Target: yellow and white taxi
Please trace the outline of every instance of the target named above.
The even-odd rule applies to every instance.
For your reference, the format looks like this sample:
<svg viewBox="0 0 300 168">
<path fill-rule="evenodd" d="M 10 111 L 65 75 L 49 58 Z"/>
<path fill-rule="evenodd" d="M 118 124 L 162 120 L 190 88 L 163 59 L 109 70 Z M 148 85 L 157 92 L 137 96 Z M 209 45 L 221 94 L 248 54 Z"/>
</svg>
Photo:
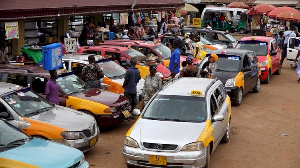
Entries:
<svg viewBox="0 0 300 168">
<path fill-rule="evenodd" d="M 146 106 L 136 122 L 128 131 L 124 142 L 123 153 L 127 167 L 133 167 L 137 166 L 144 167 L 185 167 L 189 168 L 208 167 L 210 160 L 210 155 L 216 148 L 221 141 L 228 142 L 230 139 L 231 105 L 229 96 L 228 96 L 221 81 L 216 79 L 196 78 L 179 78 L 181 79 L 171 81 L 163 86 L 162 90 L 155 94 Z"/>
</svg>

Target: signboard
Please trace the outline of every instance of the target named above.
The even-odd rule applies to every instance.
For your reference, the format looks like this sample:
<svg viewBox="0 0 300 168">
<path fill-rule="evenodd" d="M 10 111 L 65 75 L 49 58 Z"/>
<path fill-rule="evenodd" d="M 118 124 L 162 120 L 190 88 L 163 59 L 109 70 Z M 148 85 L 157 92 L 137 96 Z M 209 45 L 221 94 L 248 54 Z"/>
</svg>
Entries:
<svg viewBox="0 0 300 168">
<path fill-rule="evenodd" d="M 200 18 L 193 18 L 193 27 L 201 27 L 202 23 L 202 19 Z"/>
<path fill-rule="evenodd" d="M 9 39 L 18 39 L 19 37 L 18 22 L 5 22 L 6 38 Z"/>
<path fill-rule="evenodd" d="M 120 25 L 123 25 L 128 24 L 128 13 L 120 13 Z"/>
<path fill-rule="evenodd" d="M 62 44 L 58 43 L 52 43 L 54 44 L 47 45 L 42 48 L 43 58 L 43 69 L 46 70 L 54 70 L 61 67 L 62 65 Z"/>
<path fill-rule="evenodd" d="M 72 52 L 70 53 L 76 53 L 77 51 L 77 42 L 76 38 L 64 38 L 64 43 L 66 52 L 68 53 Z"/>
</svg>

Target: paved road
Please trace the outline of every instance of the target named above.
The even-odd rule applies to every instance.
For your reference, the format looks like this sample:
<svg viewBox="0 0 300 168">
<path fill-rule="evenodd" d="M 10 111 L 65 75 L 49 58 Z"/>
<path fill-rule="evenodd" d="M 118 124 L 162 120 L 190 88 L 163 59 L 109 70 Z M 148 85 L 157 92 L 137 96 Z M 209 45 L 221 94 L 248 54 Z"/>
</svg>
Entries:
<svg viewBox="0 0 300 168">
<path fill-rule="evenodd" d="M 245 95 L 242 104 L 238 107 L 232 107 L 232 135 L 229 144 L 220 144 L 216 150 L 212 155 L 211 160 L 211 168 L 250 168 L 254 167 L 261 168 L 300 168 L 300 135 L 299 131 L 300 125 L 300 83 L 297 82 L 297 77 L 295 69 L 290 69 L 288 64 L 284 64 L 281 75 L 273 75 L 269 84 L 262 85 L 260 93 L 249 93 Z M 122 147 L 125 134 L 130 127 L 135 121 L 131 119 L 130 121 L 123 123 L 119 126 L 108 130 L 102 131 L 98 143 L 94 149 L 85 154 L 86 160 L 90 163 L 90 167 L 101 168 L 126 168 L 122 154 Z"/>
</svg>

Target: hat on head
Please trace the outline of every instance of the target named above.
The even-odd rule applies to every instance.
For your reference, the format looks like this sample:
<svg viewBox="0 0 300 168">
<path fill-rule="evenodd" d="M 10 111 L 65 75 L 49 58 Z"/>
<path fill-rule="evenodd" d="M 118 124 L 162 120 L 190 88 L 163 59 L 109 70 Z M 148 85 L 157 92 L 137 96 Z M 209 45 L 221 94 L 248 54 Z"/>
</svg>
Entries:
<svg viewBox="0 0 300 168">
<path fill-rule="evenodd" d="M 193 57 L 189 56 L 186 58 L 186 62 L 189 64 L 192 64 L 193 62 Z"/>
<path fill-rule="evenodd" d="M 215 62 L 216 61 L 218 60 L 218 56 L 215 54 L 211 54 L 210 58 L 211 56 Z"/>
</svg>

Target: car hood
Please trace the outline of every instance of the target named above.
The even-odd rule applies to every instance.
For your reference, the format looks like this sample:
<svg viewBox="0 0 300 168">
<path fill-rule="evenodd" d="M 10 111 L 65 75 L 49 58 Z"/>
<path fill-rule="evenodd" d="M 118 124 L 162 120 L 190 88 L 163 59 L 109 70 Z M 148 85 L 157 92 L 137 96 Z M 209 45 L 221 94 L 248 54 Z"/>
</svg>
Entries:
<svg viewBox="0 0 300 168">
<path fill-rule="evenodd" d="M 267 56 L 257 56 L 259 63 L 263 62 L 263 61 L 267 60 Z"/>
<path fill-rule="evenodd" d="M 169 69 L 163 65 L 162 64 L 158 64 L 157 67 L 157 72 L 158 72 L 162 73 L 163 77 L 163 78 L 167 78 L 170 77 L 171 73 Z"/>
<path fill-rule="evenodd" d="M 140 144 L 144 142 L 152 143 L 169 144 L 175 144 L 180 146 L 178 147 L 181 147 L 187 144 L 192 142 L 196 142 L 205 127 L 205 122 L 201 123 L 180 122 L 168 121 L 163 121 L 143 119 L 140 119 L 135 125 L 130 135 L 133 138 Z"/>
<path fill-rule="evenodd" d="M 27 118 L 38 121 L 52 125 L 62 128 L 68 131 L 81 131 L 89 128 L 96 123 L 95 119 L 91 116 L 68 108 L 56 105 L 55 106 L 55 107 L 47 111 L 37 115 Z"/>
<path fill-rule="evenodd" d="M 69 96 L 71 96 L 96 102 L 103 104 L 109 107 L 118 106 L 125 103 L 123 102 L 127 101 L 127 99 L 126 97 L 115 93 L 106 91 L 101 89 L 95 88 L 93 88 L 93 89 L 82 92 L 74 93 Z"/>
<path fill-rule="evenodd" d="M 218 78 L 221 82 L 225 85 L 225 84 L 228 79 L 235 78 L 239 72 L 234 72 L 220 71 L 216 71 L 214 75 L 214 77 Z"/>
<path fill-rule="evenodd" d="M 64 145 L 44 140 L 36 138 L 20 146 L 0 153 L 0 157 L 19 161 L 24 163 L 24 162 L 29 164 L 45 168 L 64 168 L 73 166 L 73 165 L 81 160 L 83 155 L 80 151 L 74 148 L 68 147 Z"/>
<path fill-rule="evenodd" d="M 139 92 L 142 91 L 144 86 L 145 80 L 141 78 L 137 84 L 137 89 Z M 113 82 L 123 85 L 125 79 L 123 78 L 121 79 L 112 79 Z"/>
</svg>

